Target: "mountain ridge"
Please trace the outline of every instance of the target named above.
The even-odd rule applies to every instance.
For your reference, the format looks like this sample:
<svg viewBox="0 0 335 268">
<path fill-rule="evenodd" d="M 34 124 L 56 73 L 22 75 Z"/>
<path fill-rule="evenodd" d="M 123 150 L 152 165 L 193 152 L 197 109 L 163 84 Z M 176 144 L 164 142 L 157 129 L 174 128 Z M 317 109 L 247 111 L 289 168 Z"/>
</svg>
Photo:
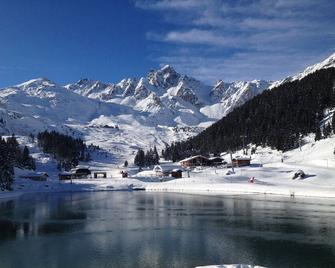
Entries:
<svg viewBox="0 0 335 268">
<path fill-rule="evenodd" d="M 166 65 L 159 69 L 149 71 L 146 76 L 138 78 L 126 78 L 115 84 L 89 79 L 81 79 L 74 83 L 62 86 L 46 78 L 39 78 L 30 80 L 17 85 L 0 89 L 0 134 L 7 135 L 14 133 L 21 135 L 27 135 L 46 130 L 55 130 L 81 136 L 87 141 L 109 149 L 126 154 L 131 154 L 135 148 L 155 146 L 162 147 L 173 141 L 184 140 L 197 134 L 241 105 L 271 87 L 275 82 L 261 80 L 226 82 L 219 80 L 211 87 L 194 78 L 176 72 L 172 66 Z M 333 54 L 329 60 L 316 64 L 317 68 L 327 67 L 333 63 Z M 115 126 L 119 128 L 107 128 L 107 126 Z M 309 66 L 306 72 L 314 69 Z"/>
</svg>

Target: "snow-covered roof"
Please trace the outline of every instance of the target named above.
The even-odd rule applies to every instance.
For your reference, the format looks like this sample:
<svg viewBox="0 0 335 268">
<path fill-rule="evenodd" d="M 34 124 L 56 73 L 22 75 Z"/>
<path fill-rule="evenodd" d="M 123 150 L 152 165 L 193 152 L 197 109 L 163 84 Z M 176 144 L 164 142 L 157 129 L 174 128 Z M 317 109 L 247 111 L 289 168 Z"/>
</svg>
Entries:
<svg viewBox="0 0 335 268">
<path fill-rule="evenodd" d="M 183 162 L 192 160 L 198 158 L 202 158 L 208 160 L 208 158 L 204 156 L 200 155 L 195 155 L 197 156 L 192 156 L 188 158 L 182 159 L 184 160 L 179 161 L 180 163 Z"/>
<path fill-rule="evenodd" d="M 214 156 L 207 159 L 211 160 L 220 159 L 222 160 L 222 158 L 218 156 Z"/>
<path fill-rule="evenodd" d="M 75 171 L 79 169 L 90 169 L 90 167 L 89 166 L 79 165 L 77 166 L 76 167 L 71 169 L 71 171 Z"/>
<path fill-rule="evenodd" d="M 236 156 L 232 159 L 235 160 L 251 160 L 251 158 L 250 157 L 242 156 Z"/>
</svg>

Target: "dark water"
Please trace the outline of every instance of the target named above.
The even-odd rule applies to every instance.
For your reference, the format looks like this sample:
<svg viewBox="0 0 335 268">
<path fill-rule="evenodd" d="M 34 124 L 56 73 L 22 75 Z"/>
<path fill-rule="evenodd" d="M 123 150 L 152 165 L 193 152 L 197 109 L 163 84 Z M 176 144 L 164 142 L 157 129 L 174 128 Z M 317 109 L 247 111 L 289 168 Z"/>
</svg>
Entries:
<svg viewBox="0 0 335 268">
<path fill-rule="evenodd" d="M 45 194 L 27 195 L 15 200 L 0 202 L 0 268 L 15 267 L 65 267 L 193 267 L 200 265 L 231 263 L 241 263 L 256 264 L 271 267 L 335 267 L 335 208 L 332 201 L 304 199 L 299 200 L 281 199 L 267 199 L 263 197 L 212 197 L 163 193 L 125 192 L 97 192 L 99 193 L 53 194 Z"/>
</svg>

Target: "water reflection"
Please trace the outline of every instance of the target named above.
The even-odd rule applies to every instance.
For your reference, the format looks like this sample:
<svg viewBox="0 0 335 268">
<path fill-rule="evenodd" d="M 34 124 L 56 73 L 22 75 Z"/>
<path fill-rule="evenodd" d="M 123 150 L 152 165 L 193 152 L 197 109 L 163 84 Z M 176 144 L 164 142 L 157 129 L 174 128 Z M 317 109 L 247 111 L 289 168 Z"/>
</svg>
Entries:
<svg viewBox="0 0 335 268">
<path fill-rule="evenodd" d="M 156 193 L 101 192 L 91 193 L 41 195 L 24 196 L 14 201 L 0 202 L 0 267 L 188 267 L 218 263 L 244 263 L 257 264 L 273 267 L 335 267 L 335 206 L 327 200 L 295 200 L 258 197 L 213 197 Z"/>
</svg>

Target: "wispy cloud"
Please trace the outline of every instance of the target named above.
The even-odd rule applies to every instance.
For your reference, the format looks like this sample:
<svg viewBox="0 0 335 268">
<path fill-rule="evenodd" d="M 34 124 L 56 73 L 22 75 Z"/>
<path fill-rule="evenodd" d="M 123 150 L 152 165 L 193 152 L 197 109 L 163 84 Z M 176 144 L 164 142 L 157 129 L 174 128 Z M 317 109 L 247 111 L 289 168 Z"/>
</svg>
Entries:
<svg viewBox="0 0 335 268">
<path fill-rule="evenodd" d="M 139 0 L 135 2 L 135 3 L 137 7 L 145 9 L 162 10 L 170 10 L 196 8 L 206 6 L 206 1 L 198 0 L 162 0 L 158 1 L 154 0 Z"/>
<path fill-rule="evenodd" d="M 158 12 L 173 29 L 161 32 L 150 31 L 147 35 L 147 39 L 171 45 L 167 48 L 153 52 L 156 61 L 175 65 L 183 72 L 190 73 L 205 81 L 211 81 L 221 78 L 230 80 L 237 79 L 252 79 L 256 78 L 279 79 L 286 75 L 297 71 L 335 49 L 335 17 L 333 13 L 335 9 L 335 3 L 331 0 L 257 0 L 253 1 L 237 0 L 233 1 L 217 0 L 136 0 L 136 6 L 149 12 Z"/>
</svg>

